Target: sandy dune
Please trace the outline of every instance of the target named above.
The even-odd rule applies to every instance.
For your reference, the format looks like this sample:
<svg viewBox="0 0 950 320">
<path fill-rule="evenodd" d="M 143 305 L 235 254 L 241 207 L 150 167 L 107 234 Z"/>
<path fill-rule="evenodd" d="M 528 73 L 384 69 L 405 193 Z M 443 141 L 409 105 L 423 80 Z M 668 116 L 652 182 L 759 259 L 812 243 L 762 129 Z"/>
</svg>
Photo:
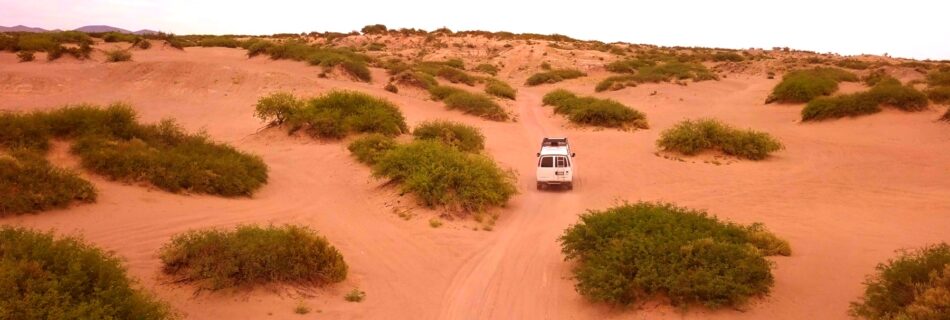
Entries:
<svg viewBox="0 0 950 320">
<path fill-rule="evenodd" d="M 461 114 L 406 90 L 398 95 L 383 91 L 384 71 L 374 69 L 374 84 L 318 78 L 319 69 L 296 62 L 246 58 L 243 50 L 219 48 L 189 48 L 184 51 L 156 49 L 134 52 L 134 62 L 113 64 L 65 59 L 54 62 L 17 63 L 14 54 L 0 52 L 0 110 L 21 111 L 44 109 L 74 103 L 131 102 L 146 122 L 172 117 L 189 130 L 205 130 L 211 137 L 262 156 L 271 169 L 270 182 L 250 199 L 229 199 L 197 195 L 175 195 L 141 186 L 122 184 L 84 173 L 100 190 L 99 202 L 63 210 L 0 219 L 0 223 L 56 230 L 63 234 L 78 234 L 124 258 L 133 277 L 190 319 L 237 319 L 294 318 L 293 307 L 303 301 L 319 312 L 305 317 L 352 319 L 845 319 L 847 307 L 861 293 L 863 277 L 899 249 L 950 240 L 950 125 L 935 122 L 938 109 L 917 113 L 889 111 L 868 117 L 809 124 L 798 123 L 800 106 L 761 104 L 776 81 L 759 74 L 733 74 L 722 80 L 679 85 L 651 84 L 598 95 L 617 99 L 646 113 L 652 129 L 630 132 L 574 128 L 539 103 L 543 94 L 559 86 L 592 95 L 595 82 L 607 75 L 603 71 L 561 84 L 519 89 L 518 100 L 507 104 L 519 121 L 499 123 Z M 771 296 L 755 300 L 744 310 L 707 311 L 695 307 L 685 313 L 654 302 L 626 310 L 588 302 L 574 291 L 568 262 L 563 261 L 556 238 L 584 211 L 636 200 L 665 201 L 707 210 L 721 218 L 742 223 L 760 222 L 792 244 L 793 256 L 774 258 L 776 283 Z M 281 89 L 311 96 L 332 88 L 358 89 L 389 99 L 400 105 L 410 124 L 433 119 L 449 119 L 481 127 L 487 138 L 487 152 L 505 167 L 517 171 L 519 194 L 501 211 L 493 231 L 483 231 L 472 218 L 449 221 L 441 228 L 430 228 L 427 221 L 440 212 L 416 207 L 413 200 L 371 178 L 368 168 L 352 160 L 343 143 L 288 136 L 279 130 L 263 130 L 251 113 L 257 97 Z M 195 228 L 232 226 L 245 223 L 309 225 L 328 237 L 343 253 L 352 270 L 347 281 L 327 288 L 261 288 L 250 291 L 194 294 L 194 288 L 170 284 L 161 275 L 157 250 L 174 234 Z M 721 166 L 703 162 L 711 154 L 677 161 L 655 155 L 654 142 L 662 130 L 684 118 L 715 117 L 734 125 L 770 132 L 782 140 L 787 149 L 762 162 L 723 160 Z M 541 137 L 564 134 L 572 140 L 577 156 L 579 182 L 573 192 L 534 191 L 534 154 Z M 528 62 L 539 53 L 513 49 L 503 75 Z M 61 142 L 50 156 L 60 165 L 79 167 Z M 356 286 L 368 293 L 364 303 L 348 303 L 341 297 Z M 407 221 L 394 214 L 394 210 L 412 209 L 415 217 Z M 525 77 L 520 73 L 510 82 L 519 86 Z"/>
</svg>

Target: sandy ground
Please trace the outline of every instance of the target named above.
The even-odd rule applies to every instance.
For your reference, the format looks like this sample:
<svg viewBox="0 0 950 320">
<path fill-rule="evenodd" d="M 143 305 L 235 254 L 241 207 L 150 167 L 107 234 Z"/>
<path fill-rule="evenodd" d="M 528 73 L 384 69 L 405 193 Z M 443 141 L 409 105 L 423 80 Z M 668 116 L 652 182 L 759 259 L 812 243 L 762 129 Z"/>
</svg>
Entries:
<svg viewBox="0 0 950 320">
<path fill-rule="evenodd" d="M 83 172 L 101 191 L 98 203 L 38 214 L 1 218 L 1 224 L 27 226 L 78 235 L 124 258 L 131 275 L 189 319 L 325 318 L 330 319 L 844 319 L 849 302 L 860 296 L 863 278 L 897 250 L 950 240 L 950 125 L 935 122 L 943 107 L 919 113 L 888 111 L 868 117 L 807 124 L 797 122 L 800 105 L 762 105 L 775 82 L 760 75 L 733 75 L 721 80 L 687 85 L 653 84 L 597 95 L 617 99 L 646 113 L 652 129 L 630 132 L 574 128 L 539 103 L 543 94 L 559 86 L 588 94 L 604 73 L 555 85 L 519 89 L 518 100 L 507 105 L 519 121 L 498 123 L 458 113 L 406 91 L 399 95 L 383 91 L 385 73 L 374 69 L 374 84 L 318 78 L 319 69 L 296 62 L 246 58 L 242 49 L 192 48 L 182 51 L 159 48 L 135 52 L 134 62 L 113 64 L 65 59 L 54 62 L 17 63 L 14 54 L 0 52 L 0 109 L 11 111 L 36 110 L 83 102 L 102 104 L 117 101 L 131 102 L 146 122 L 172 117 L 189 130 L 204 130 L 215 139 L 262 156 L 270 168 L 270 182 L 251 198 L 229 199 L 198 195 L 175 195 L 141 186 L 121 184 Z M 676 310 L 654 301 L 635 308 L 620 308 L 590 303 L 576 293 L 556 238 L 585 211 L 637 200 L 666 201 L 709 211 L 721 218 L 741 223 L 761 222 L 792 244 L 793 256 L 774 258 L 776 282 L 771 296 L 753 300 L 744 310 Z M 411 125 L 427 120 L 448 119 L 481 127 L 487 138 L 487 152 L 503 166 L 517 172 L 519 194 L 502 210 L 492 231 L 485 231 L 471 218 L 448 221 L 442 228 L 431 228 L 427 221 L 440 212 L 415 207 L 413 200 L 371 178 L 369 169 L 353 160 L 342 142 L 323 142 L 265 129 L 251 114 L 257 97 L 281 89 L 312 96 L 333 88 L 360 89 L 397 102 Z M 195 228 L 226 227 L 247 223 L 309 225 L 320 232 L 342 251 L 352 271 L 345 282 L 325 288 L 264 288 L 235 292 L 196 293 L 193 287 L 170 284 L 161 274 L 157 250 L 175 234 Z M 784 141 L 787 149 L 762 162 L 721 160 L 721 165 L 705 163 L 712 155 L 677 160 L 655 155 L 658 133 L 681 119 L 714 116 L 728 123 L 769 132 Z M 568 135 L 577 154 L 579 184 L 570 192 L 534 190 L 534 154 L 541 137 L 550 135 Z M 76 161 L 65 151 L 69 146 L 61 142 L 50 155 L 55 163 L 76 168 Z M 363 303 L 348 303 L 341 297 L 355 287 L 368 293 Z M 315 310 L 308 316 L 293 315 L 293 308 L 302 302 Z M 508 69 L 530 57 L 514 49 Z M 411 209 L 415 216 L 406 221 L 393 211 Z"/>
</svg>

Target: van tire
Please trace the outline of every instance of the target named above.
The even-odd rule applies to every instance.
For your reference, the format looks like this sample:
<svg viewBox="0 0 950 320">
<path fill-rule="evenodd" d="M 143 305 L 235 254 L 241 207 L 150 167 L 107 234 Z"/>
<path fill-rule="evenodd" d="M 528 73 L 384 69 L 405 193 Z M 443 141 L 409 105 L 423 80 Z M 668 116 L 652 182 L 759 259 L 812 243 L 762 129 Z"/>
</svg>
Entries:
<svg viewBox="0 0 950 320">
<path fill-rule="evenodd" d="M 536 186 L 537 190 L 542 190 L 543 188 L 543 183 L 539 182 L 537 182 Z"/>
<path fill-rule="evenodd" d="M 569 190 L 573 190 L 573 184 L 574 183 L 570 182 L 566 184 L 566 189 Z"/>
</svg>

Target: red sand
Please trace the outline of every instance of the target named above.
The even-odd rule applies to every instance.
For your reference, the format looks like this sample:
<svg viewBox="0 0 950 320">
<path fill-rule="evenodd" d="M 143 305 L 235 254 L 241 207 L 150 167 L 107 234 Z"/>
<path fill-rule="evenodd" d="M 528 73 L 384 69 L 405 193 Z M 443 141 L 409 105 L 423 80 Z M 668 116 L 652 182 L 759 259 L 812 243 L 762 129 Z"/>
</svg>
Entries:
<svg viewBox="0 0 950 320">
<path fill-rule="evenodd" d="M 131 275 L 190 319 L 254 319 L 295 317 L 292 309 L 302 301 L 315 310 L 309 317 L 351 319 L 845 319 L 848 304 L 861 294 L 863 277 L 899 250 L 950 240 L 950 125 L 935 122 L 939 110 L 910 113 L 889 111 L 866 117 L 805 124 L 797 122 L 801 105 L 765 105 L 761 103 L 778 80 L 767 80 L 763 74 L 730 74 L 726 79 L 681 85 L 651 84 L 603 94 L 646 112 L 652 129 L 629 132 L 572 127 L 539 103 L 543 94 L 561 86 L 587 95 L 606 73 L 594 70 L 592 77 L 532 88 L 519 87 L 526 74 L 512 71 L 520 65 L 537 65 L 536 54 L 517 48 L 504 55 L 511 84 L 519 86 L 518 100 L 507 105 L 519 121 L 495 123 L 452 111 L 407 90 L 399 95 L 384 91 L 386 74 L 374 69 L 374 84 L 318 78 L 319 69 L 296 62 L 245 58 L 243 50 L 219 48 L 170 50 L 158 47 L 134 53 L 134 62 L 108 64 L 95 61 L 16 62 L 14 54 L 0 52 L 0 109 L 18 111 L 45 109 L 76 103 L 130 102 L 148 123 L 171 116 L 189 130 L 204 130 L 215 139 L 262 156 L 270 168 L 270 182 L 250 199 L 229 199 L 200 195 L 176 195 L 142 186 L 117 183 L 83 172 L 101 192 L 98 203 L 38 214 L 1 218 L 0 223 L 55 230 L 62 234 L 77 234 L 125 259 Z M 657 302 L 626 309 L 591 303 L 577 294 L 556 238 L 585 211 L 637 200 L 666 201 L 704 210 L 727 220 L 743 223 L 761 222 L 792 245 L 793 256 L 773 258 L 776 283 L 769 297 L 754 299 L 743 311 L 693 308 L 684 313 Z M 397 102 L 411 126 L 424 120 L 449 119 L 481 127 L 487 139 L 487 152 L 503 166 L 517 171 L 519 194 L 502 210 L 493 231 L 473 231 L 481 225 L 470 218 L 450 221 L 440 228 L 431 228 L 427 221 L 440 212 L 416 207 L 411 196 L 399 197 L 393 189 L 370 177 L 369 169 L 353 160 L 343 142 L 322 142 L 262 128 L 251 112 L 258 97 L 276 90 L 290 90 L 301 95 L 315 95 L 333 88 L 358 89 Z M 174 234 L 197 228 L 250 224 L 307 224 L 320 232 L 342 251 L 352 271 L 345 282 L 324 288 L 261 288 L 249 291 L 194 294 L 194 287 L 168 284 L 156 252 Z M 704 162 L 710 155 L 672 160 L 657 155 L 654 143 L 661 131 L 683 118 L 714 117 L 734 125 L 769 132 L 784 142 L 786 149 L 761 162 L 721 160 L 722 166 Z M 534 153 L 542 136 L 568 135 L 577 154 L 579 181 L 572 192 L 539 192 L 534 189 Z M 57 164 L 78 168 L 63 142 L 50 155 Z M 368 293 L 363 303 L 345 302 L 341 296 L 355 287 Z M 395 215 L 393 207 L 413 209 L 414 217 L 407 221 Z"/>
</svg>

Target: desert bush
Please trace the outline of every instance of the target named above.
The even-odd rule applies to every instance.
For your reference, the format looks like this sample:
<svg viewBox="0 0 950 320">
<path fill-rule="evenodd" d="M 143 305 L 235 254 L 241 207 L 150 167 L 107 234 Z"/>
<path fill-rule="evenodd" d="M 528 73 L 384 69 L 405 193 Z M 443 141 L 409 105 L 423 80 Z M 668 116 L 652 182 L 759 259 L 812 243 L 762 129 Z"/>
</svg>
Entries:
<svg viewBox="0 0 950 320">
<path fill-rule="evenodd" d="M 38 152 L 46 151 L 49 145 L 49 138 L 56 137 L 75 141 L 70 151 L 79 156 L 82 167 L 112 179 L 134 182 L 147 181 L 159 188 L 173 192 L 185 191 L 230 196 L 248 196 L 267 181 L 267 167 L 259 157 L 243 153 L 229 146 L 213 142 L 206 136 L 199 134 L 187 134 L 170 120 L 154 125 L 145 125 L 137 123 L 135 112 L 128 105 L 114 104 L 106 108 L 86 105 L 70 106 L 50 111 L 0 117 L 0 127 L 5 129 L 0 134 L 0 145 L 12 149 L 24 148 Z"/>
<path fill-rule="evenodd" d="M 478 64 L 475 68 L 475 70 L 484 73 L 494 76 L 499 72 L 499 68 L 496 66 L 491 64 L 485 63 L 481 63 L 483 64 Z"/>
<path fill-rule="evenodd" d="M 950 122 L 950 108 L 947 109 L 947 110 L 939 120 L 943 121 Z"/>
<path fill-rule="evenodd" d="M 567 90 L 559 89 L 548 93 L 544 96 L 542 101 L 544 105 L 554 106 L 554 113 L 566 115 L 569 120 L 575 123 L 587 125 L 622 128 L 627 127 L 645 129 L 649 127 L 643 113 L 610 99 L 600 99 L 592 97 L 579 97 Z"/>
<path fill-rule="evenodd" d="M 839 82 L 844 81 L 854 82 L 858 80 L 857 76 L 852 73 L 840 69 L 819 67 L 812 69 L 792 71 L 784 75 L 781 82 L 774 87 L 771 95 L 767 98 L 766 103 L 776 102 L 791 103 L 801 103 L 808 102 L 817 97 L 829 95 L 837 91 Z"/>
<path fill-rule="evenodd" d="M 929 86 L 950 86 L 950 67 L 943 67 L 943 68 L 929 72 L 927 75 L 926 80 Z"/>
<path fill-rule="evenodd" d="M 302 102 L 289 93 L 275 93 L 259 99 L 256 112 L 258 118 L 276 125 L 287 124 L 290 133 L 303 129 L 313 137 L 340 139 L 351 133 L 377 133 L 393 136 L 408 132 L 404 117 L 397 106 L 387 100 L 356 91 L 336 90 Z"/>
<path fill-rule="evenodd" d="M 28 62 L 33 61 L 35 60 L 35 56 L 33 51 L 21 51 L 17 53 L 17 55 L 19 62 Z"/>
<path fill-rule="evenodd" d="M 396 142 L 394 138 L 379 134 L 374 133 L 358 138 L 349 144 L 348 149 L 357 159 L 360 162 L 371 165 L 376 163 L 380 156 L 386 152 L 396 147 Z"/>
<path fill-rule="evenodd" d="M 474 77 L 463 71 L 453 67 L 445 67 L 440 69 L 435 75 L 445 79 L 453 83 L 463 83 L 470 86 L 474 85 L 477 79 Z"/>
<path fill-rule="evenodd" d="M 301 41 L 289 41 L 278 44 L 263 42 L 255 42 L 247 46 L 248 56 L 251 57 L 262 53 L 266 53 L 273 59 L 287 59 L 299 61 L 305 61 L 314 66 L 320 66 L 324 68 L 330 68 L 339 66 L 346 72 L 362 81 L 371 81 L 371 75 L 366 63 L 371 59 L 367 56 L 347 49 L 327 47 L 317 47 L 309 45 Z"/>
<path fill-rule="evenodd" d="M 269 41 L 263 40 L 252 39 L 245 42 L 244 47 L 247 51 L 247 55 L 249 58 L 257 56 L 263 54 L 267 54 L 269 49 L 274 46 L 274 43 Z"/>
<path fill-rule="evenodd" d="M 802 111 L 802 121 L 809 121 L 847 117 L 853 117 L 881 112 L 881 105 L 891 106 L 906 111 L 920 111 L 926 108 L 928 101 L 926 95 L 910 86 L 903 85 L 894 78 L 886 77 L 868 91 L 830 97 L 820 97 L 809 102 Z"/>
<path fill-rule="evenodd" d="M 844 59 L 836 62 L 835 65 L 839 67 L 850 69 L 860 70 L 864 70 L 870 67 L 872 65 L 869 63 L 864 61 L 853 59 Z"/>
<path fill-rule="evenodd" d="M 398 93 L 398 87 L 394 84 L 390 82 L 391 83 L 387 83 L 384 87 L 384 91 L 385 90 L 392 93 Z"/>
<path fill-rule="evenodd" d="M 485 92 L 486 93 L 497 97 L 515 100 L 517 91 L 507 83 L 503 81 L 496 79 L 492 78 L 486 81 Z"/>
<path fill-rule="evenodd" d="M 950 262 L 950 245 L 943 243 L 911 251 L 901 251 L 897 258 L 878 265 L 876 274 L 869 276 L 865 282 L 866 288 L 863 296 L 857 301 L 852 303 L 849 311 L 852 316 L 868 319 L 945 319 L 950 309 Z"/>
<path fill-rule="evenodd" d="M 595 91 L 600 92 L 607 90 L 618 90 L 628 87 L 636 86 L 638 84 L 651 82 L 655 83 L 676 80 L 682 80 L 691 79 L 695 82 L 709 80 L 717 80 L 717 76 L 700 63 L 671 61 L 658 64 L 652 61 L 647 61 L 636 59 L 631 59 L 614 62 L 608 65 L 608 70 L 627 74 L 609 77 L 596 84 Z"/>
<path fill-rule="evenodd" d="M 936 103 L 940 103 L 945 104 L 950 103 L 950 86 L 937 86 L 928 88 L 926 92 L 929 99 Z"/>
<path fill-rule="evenodd" d="M 253 225 L 238 226 L 235 230 L 221 230 L 209 229 L 192 231 L 174 236 L 160 251 L 164 272 L 185 281 L 195 283 L 200 287 L 214 290 L 232 287 L 244 287 L 270 283 L 321 285 L 343 281 L 346 277 L 348 268 L 340 252 L 323 237 L 307 227 L 290 225 L 262 227 Z"/>
<path fill-rule="evenodd" d="M 374 176 L 387 178 L 400 183 L 402 191 L 414 193 L 423 204 L 429 206 L 448 206 L 467 211 L 481 211 L 492 206 L 504 206 L 509 198 L 516 193 L 513 175 L 500 169 L 490 158 L 482 155 L 467 153 L 439 142 L 423 140 L 401 145 L 382 155 L 373 167 Z"/>
<path fill-rule="evenodd" d="M 478 152 L 484 149 L 484 137 L 478 128 L 454 122 L 446 121 L 432 121 L 419 124 L 413 131 L 413 137 L 418 140 L 438 140 L 445 144 L 466 152 Z"/>
<path fill-rule="evenodd" d="M 371 51 L 382 51 L 386 48 L 386 44 L 374 42 L 372 43 L 371 43 L 366 46 L 366 50 Z"/>
<path fill-rule="evenodd" d="M 765 158 L 771 153 L 782 149 L 784 145 L 767 133 L 750 130 L 739 130 L 714 119 L 701 119 L 696 121 L 686 120 L 677 124 L 673 127 L 662 132 L 657 144 L 663 150 L 679 152 L 688 155 L 693 155 L 704 150 L 718 150 L 726 154 L 754 160 L 760 160 Z"/>
<path fill-rule="evenodd" d="M 417 87 L 426 90 L 431 90 L 433 87 L 438 86 L 437 80 L 431 75 L 418 71 L 406 70 L 397 74 L 393 77 L 393 81 L 402 84 Z"/>
<path fill-rule="evenodd" d="M 433 76 L 437 76 L 445 79 L 453 83 L 463 83 L 470 86 L 474 85 L 478 79 L 474 76 L 470 75 L 461 69 L 460 66 L 464 66 L 460 60 L 448 60 L 446 61 L 426 61 L 420 62 L 408 67 L 412 70 Z"/>
<path fill-rule="evenodd" d="M 590 211 L 582 215 L 579 223 L 569 227 L 559 239 L 566 258 L 579 262 L 573 271 L 578 292 L 591 300 L 619 304 L 628 304 L 661 296 L 668 298 L 675 306 L 685 306 L 691 303 L 700 303 L 708 307 L 733 306 L 742 305 L 748 298 L 767 294 L 774 281 L 770 262 L 763 256 L 791 253 L 786 242 L 769 233 L 759 224 L 744 226 L 720 221 L 702 211 L 679 207 L 671 204 L 639 202 L 634 204 L 626 204 L 600 211 Z"/>
<path fill-rule="evenodd" d="M 384 34 L 388 33 L 388 29 L 385 25 L 381 24 L 375 24 L 373 25 L 368 25 L 364 26 L 361 30 L 361 33 L 366 34 Z"/>
<path fill-rule="evenodd" d="M 10 319 L 171 319 L 176 317 L 167 305 L 146 292 L 136 289 L 133 281 L 128 276 L 120 260 L 112 254 L 87 244 L 76 238 L 54 238 L 53 234 L 5 226 L 0 228 L 0 276 L 4 289 L 0 291 L 0 317 Z"/>
<path fill-rule="evenodd" d="M 268 122 L 272 125 L 281 125 L 303 107 L 304 102 L 296 98 L 293 94 L 286 92 L 275 92 L 259 99 L 256 105 L 255 112 L 255 116 L 263 121 Z"/>
<path fill-rule="evenodd" d="M 712 61 L 722 62 L 724 61 L 739 62 L 746 60 L 743 56 L 735 52 L 718 52 L 712 55 Z"/>
<path fill-rule="evenodd" d="M 235 48 L 242 47 L 242 42 L 231 37 L 225 36 L 206 36 L 198 40 L 196 44 L 201 47 L 218 47 Z"/>
<path fill-rule="evenodd" d="M 121 42 L 136 43 L 142 39 L 139 35 L 115 32 L 108 32 L 104 34 L 103 33 L 102 38 L 104 42 L 110 43 L 117 42 Z"/>
<path fill-rule="evenodd" d="M 110 50 L 105 52 L 106 58 L 106 62 L 115 62 L 132 61 L 132 55 L 130 51 L 119 49 Z"/>
<path fill-rule="evenodd" d="M 457 109 L 469 114 L 475 115 L 487 119 L 497 121 L 503 121 L 508 120 L 509 116 L 502 107 L 486 95 L 478 93 L 473 93 L 462 90 L 460 90 L 447 96 L 443 100 L 448 109 Z"/>
<path fill-rule="evenodd" d="M 75 202 L 85 202 L 90 203 L 96 201 L 97 193 L 92 184 L 81 178 L 74 172 L 52 166 L 41 154 L 23 150 L 19 150 L 7 155 L 0 154 L 0 195 L 0 217 L 12 214 L 32 213 L 57 208 L 64 208 Z"/>
<path fill-rule="evenodd" d="M 464 62 L 463 60 L 456 58 L 452 58 L 454 59 L 449 59 L 445 61 L 445 65 L 458 69 L 464 70 L 465 69 Z"/>
<path fill-rule="evenodd" d="M 432 99 L 437 101 L 441 101 L 449 96 L 454 94 L 459 93 L 463 94 L 467 92 L 465 90 L 450 86 L 434 86 L 429 88 L 429 92 Z"/>
<path fill-rule="evenodd" d="M 526 81 L 526 85 L 530 86 L 534 86 L 547 83 L 556 83 L 565 80 L 579 78 L 587 75 L 588 74 L 575 69 L 557 69 L 548 71 L 536 73 L 529 77 Z"/>
</svg>

